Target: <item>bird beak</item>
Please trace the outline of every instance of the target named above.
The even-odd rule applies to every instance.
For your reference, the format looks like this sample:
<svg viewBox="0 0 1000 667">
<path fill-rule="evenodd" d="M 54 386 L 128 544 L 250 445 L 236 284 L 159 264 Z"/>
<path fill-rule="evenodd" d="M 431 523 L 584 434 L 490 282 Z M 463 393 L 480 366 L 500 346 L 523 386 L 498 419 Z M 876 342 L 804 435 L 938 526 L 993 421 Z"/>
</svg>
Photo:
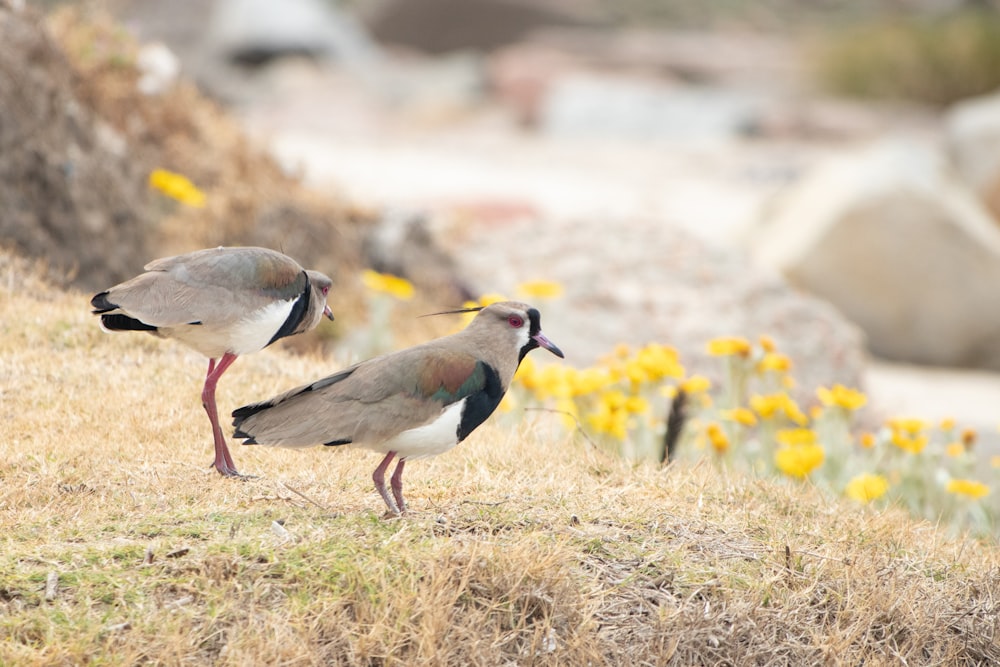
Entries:
<svg viewBox="0 0 1000 667">
<path fill-rule="evenodd" d="M 533 339 L 540 347 L 549 351 L 558 357 L 564 358 L 563 352 L 542 333 L 540 332 L 533 337 Z"/>
<path fill-rule="evenodd" d="M 334 319 L 334 316 L 332 311 L 329 305 L 325 305 L 324 309 L 323 314 L 326 317 L 331 321 L 335 320 Z"/>
</svg>

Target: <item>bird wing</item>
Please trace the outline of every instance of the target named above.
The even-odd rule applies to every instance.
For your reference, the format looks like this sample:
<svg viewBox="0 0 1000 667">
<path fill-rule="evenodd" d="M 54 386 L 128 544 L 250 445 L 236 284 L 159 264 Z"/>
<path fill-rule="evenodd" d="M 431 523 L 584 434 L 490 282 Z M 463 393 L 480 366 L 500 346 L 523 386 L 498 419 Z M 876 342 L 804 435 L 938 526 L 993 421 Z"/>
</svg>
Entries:
<svg viewBox="0 0 1000 667">
<path fill-rule="evenodd" d="M 240 408 L 233 413 L 237 437 L 247 438 L 246 444 L 269 444 L 291 446 L 305 446 L 317 444 L 377 444 L 407 430 L 422 426 L 436 419 L 447 406 L 481 392 L 490 384 L 488 367 L 471 354 L 429 345 L 425 345 L 370 360 L 310 384 L 297 388 L 264 402 Z"/>
<path fill-rule="evenodd" d="M 278 301 L 293 300 L 304 292 L 308 279 L 303 269 L 293 260 L 279 253 L 259 248 L 222 248 L 155 260 L 146 265 L 146 272 L 103 293 L 103 304 L 117 306 L 121 312 L 152 326 L 167 327 L 198 322 L 207 325 L 223 325 L 235 322 Z"/>
</svg>

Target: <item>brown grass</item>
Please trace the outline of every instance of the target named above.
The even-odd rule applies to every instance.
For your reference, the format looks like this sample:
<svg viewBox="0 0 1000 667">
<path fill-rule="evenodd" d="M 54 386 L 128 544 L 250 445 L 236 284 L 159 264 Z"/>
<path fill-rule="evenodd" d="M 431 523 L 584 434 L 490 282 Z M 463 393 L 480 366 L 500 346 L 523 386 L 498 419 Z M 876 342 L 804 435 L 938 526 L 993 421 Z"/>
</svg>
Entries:
<svg viewBox="0 0 1000 667">
<path fill-rule="evenodd" d="M 547 414 L 499 415 L 453 452 L 406 468 L 412 516 L 388 521 L 369 478 L 378 457 L 365 451 L 315 449 L 300 451 L 235 446 L 238 466 L 260 477 L 246 481 L 223 480 L 212 471 L 207 421 L 197 401 L 205 362 L 194 353 L 147 335 L 104 335 L 88 312 L 86 295 L 48 291 L 24 264 L 0 254 L 0 664 L 34 665 L 105 664 L 337 665 L 668 664 L 758 665 L 771 664 L 992 664 L 999 660 L 1000 553 L 994 545 L 953 539 L 900 513 L 870 513 L 803 487 L 723 474 L 708 465 L 669 468 L 633 467 L 556 434 Z M 222 412 L 335 369 L 338 361 L 271 350 L 241 359 L 219 384 Z"/>
</svg>

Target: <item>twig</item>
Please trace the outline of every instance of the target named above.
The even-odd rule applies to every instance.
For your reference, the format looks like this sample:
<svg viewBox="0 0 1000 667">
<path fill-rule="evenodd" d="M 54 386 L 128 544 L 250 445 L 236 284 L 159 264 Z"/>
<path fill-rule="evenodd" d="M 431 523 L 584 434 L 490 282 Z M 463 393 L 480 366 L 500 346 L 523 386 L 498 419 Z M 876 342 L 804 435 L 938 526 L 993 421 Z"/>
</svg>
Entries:
<svg viewBox="0 0 1000 667">
<path fill-rule="evenodd" d="M 329 508 L 321 503 L 309 497 L 295 488 L 289 486 L 285 483 L 279 481 L 278 484 L 287 490 L 294 493 L 303 499 L 325 511 L 330 512 Z"/>
<path fill-rule="evenodd" d="M 57 571 L 51 571 L 47 574 L 44 597 L 47 602 L 51 602 L 56 598 L 58 591 L 58 586 L 59 576 Z"/>
<path fill-rule="evenodd" d="M 577 430 L 579 431 L 590 445 L 595 448 L 600 449 L 599 447 L 587 433 L 583 427 L 578 417 L 569 411 L 540 407 L 526 407 L 524 411 L 536 411 L 545 412 L 567 416 L 571 418 L 575 422 Z"/>
</svg>

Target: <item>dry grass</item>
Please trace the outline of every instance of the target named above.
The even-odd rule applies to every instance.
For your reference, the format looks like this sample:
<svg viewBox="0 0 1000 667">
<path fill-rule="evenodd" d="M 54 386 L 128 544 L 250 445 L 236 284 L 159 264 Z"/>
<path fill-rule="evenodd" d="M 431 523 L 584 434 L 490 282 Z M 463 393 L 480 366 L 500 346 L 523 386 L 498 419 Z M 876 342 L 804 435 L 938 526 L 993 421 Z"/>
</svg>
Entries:
<svg viewBox="0 0 1000 667">
<path fill-rule="evenodd" d="M 204 361 L 176 344 L 144 336 L 100 333 L 82 294 L 50 292 L 21 264 L 5 257 L 0 268 L 0 664 L 317 664 L 681 664 L 992 664 L 999 660 L 1000 554 L 994 545 L 948 539 L 933 527 L 897 513 L 875 514 L 801 488 L 717 473 L 712 467 L 634 468 L 560 436 L 544 414 L 500 415 L 452 453 L 407 467 L 408 497 L 415 512 L 402 520 L 386 520 L 369 478 L 378 457 L 364 451 L 234 449 L 239 467 L 260 477 L 246 481 L 224 480 L 211 471 L 208 423 L 197 402 Z M 269 350 L 240 360 L 219 386 L 223 411 L 334 369 L 336 361 Z"/>
</svg>

